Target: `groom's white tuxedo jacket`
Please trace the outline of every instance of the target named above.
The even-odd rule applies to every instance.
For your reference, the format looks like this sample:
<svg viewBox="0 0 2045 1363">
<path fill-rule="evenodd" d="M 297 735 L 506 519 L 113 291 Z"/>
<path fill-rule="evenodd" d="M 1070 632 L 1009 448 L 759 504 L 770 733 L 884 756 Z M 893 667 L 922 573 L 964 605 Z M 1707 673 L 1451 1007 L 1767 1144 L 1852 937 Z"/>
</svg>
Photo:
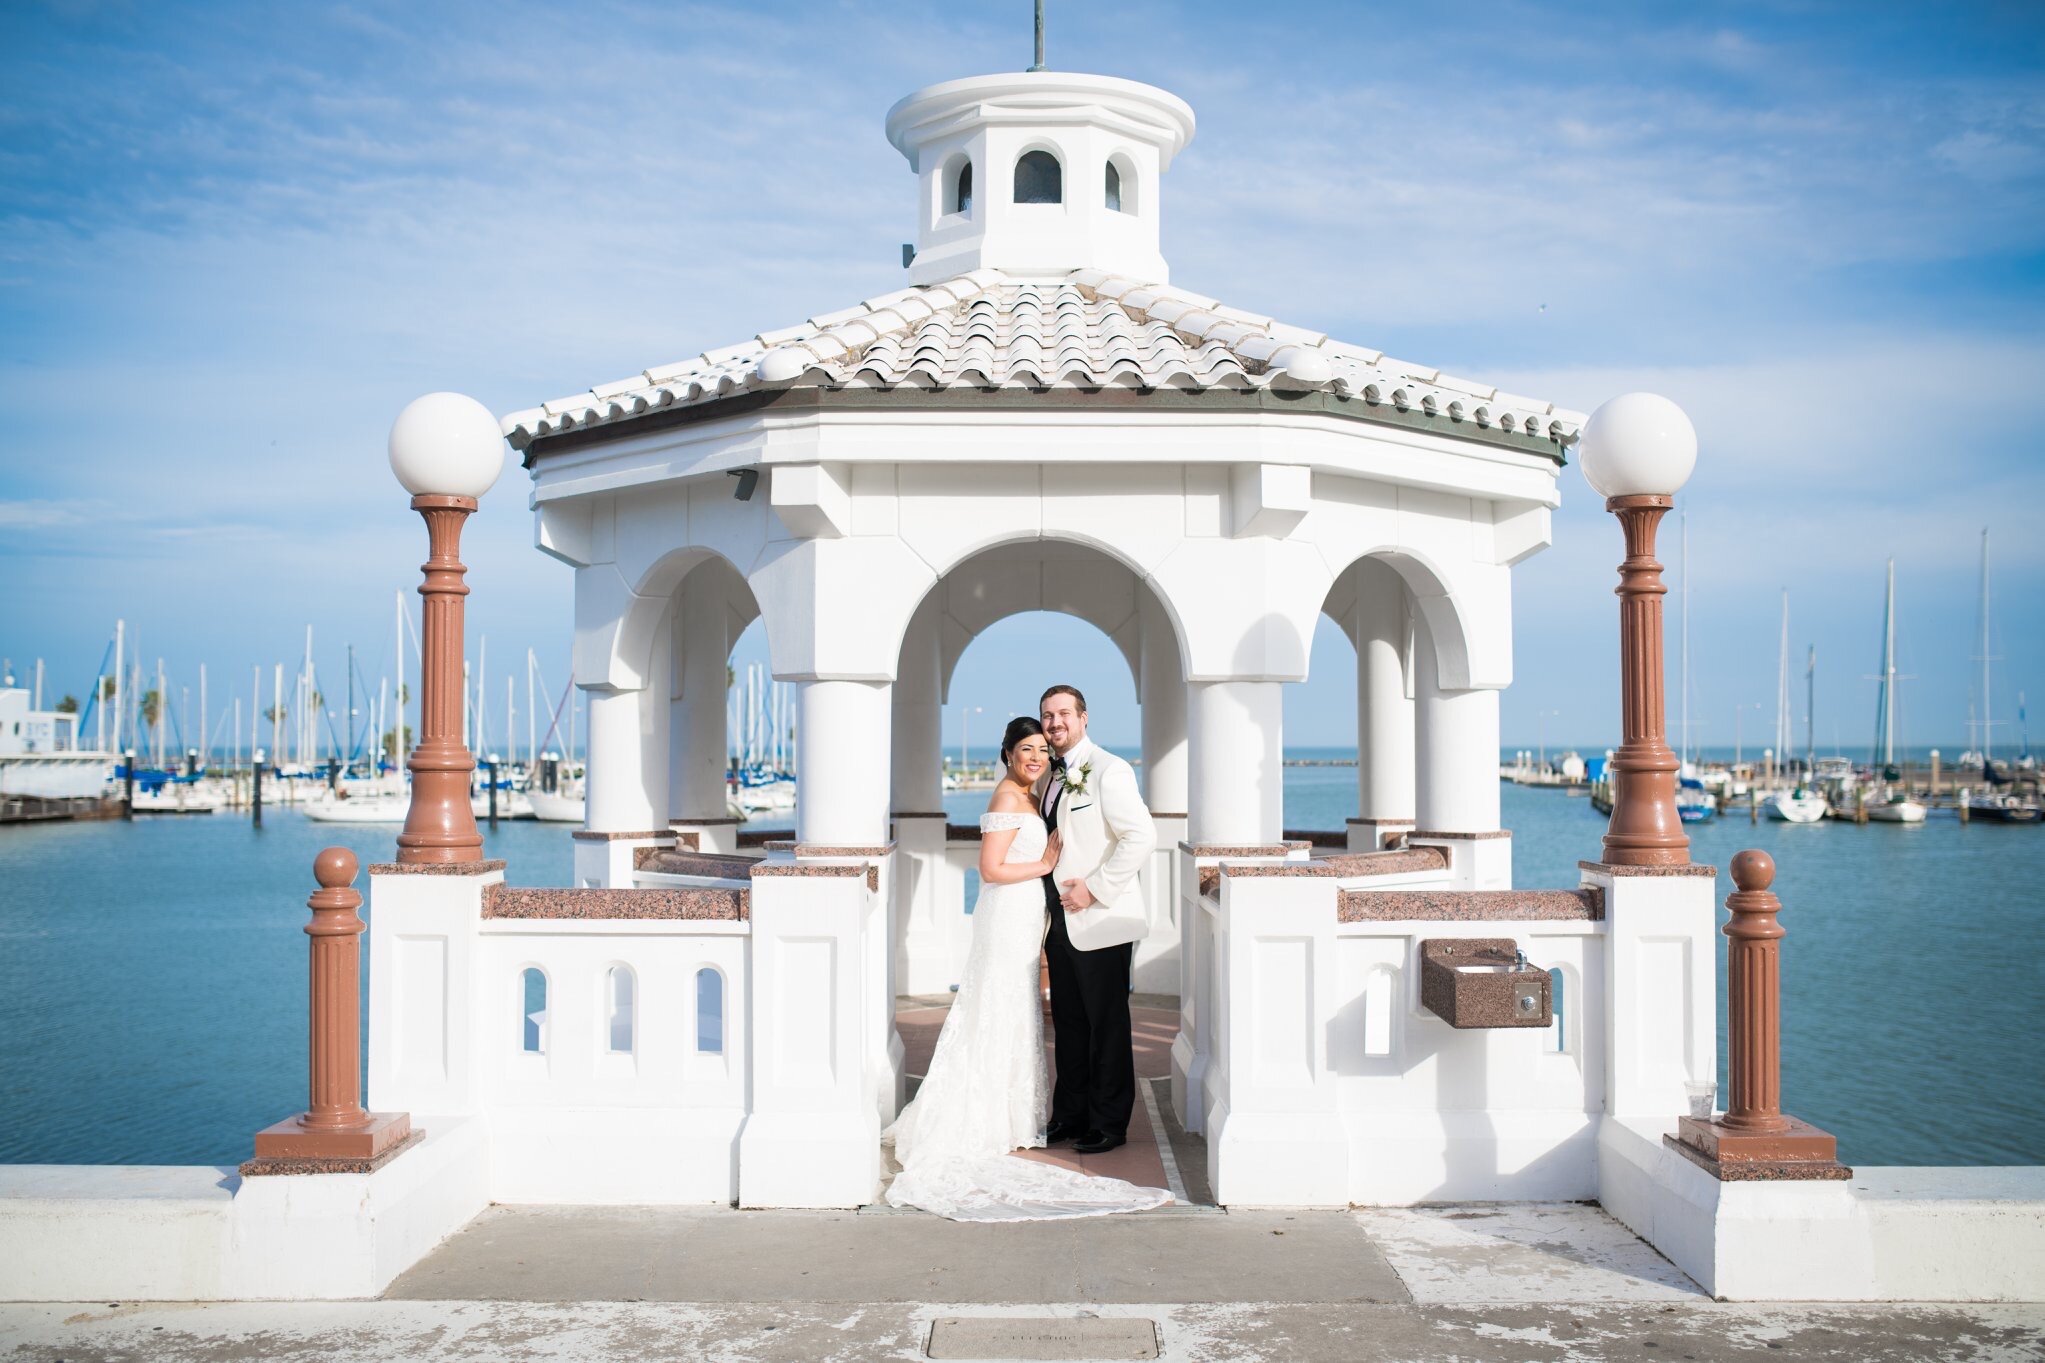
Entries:
<svg viewBox="0 0 2045 1363">
<path fill-rule="evenodd" d="M 1066 930 L 1075 949 L 1090 951 L 1142 939 L 1148 932 L 1148 908 L 1138 882 L 1139 873 L 1155 845 L 1155 828 L 1129 763 L 1083 738 L 1065 757 L 1065 781 L 1079 783 L 1080 789 L 1063 784 L 1055 768 L 1039 793 L 1040 809 L 1056 800 L 1056 826 L 1063 844 L 1053 879 L 1061 886 L 1070 879 L 1082 879 L 1096 903 L 1079 913 L 1065 913 Z"/>
</svg>

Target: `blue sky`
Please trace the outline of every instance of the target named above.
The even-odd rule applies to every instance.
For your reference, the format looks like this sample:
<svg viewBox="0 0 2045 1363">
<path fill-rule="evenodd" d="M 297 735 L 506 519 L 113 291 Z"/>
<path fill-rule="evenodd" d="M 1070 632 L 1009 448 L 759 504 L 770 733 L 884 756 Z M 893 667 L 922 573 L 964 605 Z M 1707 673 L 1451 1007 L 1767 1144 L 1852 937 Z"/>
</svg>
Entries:
<svg viewBox="0 0 2045 1363">
<path fill-rule="evenodd" d="M 329 678 L 352 639 L 372 681 L 388 667 L 392 591 L 415 586 L 422 535 L 382 458 L 389 421 L 412 395 L 452 387 L 503 413 L 897 288 L 914 178 L 880 133 L 887 105 L 923 83 L 1028 64 L 1029 3 L 189 6 L 73 0 L 0 12 L 0 394 L 9 415 L 0 472 L 0 647 L 20 672 L 46 658 L 52 694 L 83 692 L 118 615 L 184 687 L 208 664 L 216 713 L 258 664 L 295 660 L 308 622 Z M 1443 4 L 1418 8 L 1298 2 L 1253 20 L 1238 5 L 1051 2 L 1049 64 L 1152 81 L 1188 99 L 1201 127 L 1161 189 L 1173 281 L 1238 305 L 1584 410 L 1633 387 L 1664 391 L 1692 412 L 1703 449 L 1689 490 L 1694 740 L 1719 745 L 1772 728 L 1780 588 L 1791 588 L 1793 653 L 1819 649 L 1819 743 L 1863 749 L 1872 729 L 1884 559 L 1897 559 L 1905 740 L 1962 747 L 1974 668 L 1979 530 L 1995 531 L 1996 714 L 2009 721 L 2020 688 L 2045 701 L 2045 480 L 2035 403 L 2045 364 L 2045 11 L 2031 4 Z M 1605 746 L 1616 738 L 1616 528 L 1571 469 L 1552 547 L 1516 574 L 1517 682 L 1503 700 L 1506 742 Z M 522 474 L 511 470 L 471 526 L 471 638 L 488 635 L 493 668 L 533 647 L 559 687 L 569 622 L 568 570 L 532 550 Z M 945 733 L 955 745 L 962 703 L 1000 714 L 1032 705 L 1048 656 L 1092 693 L 1098 732 L 1115 741 L 1137 730 L 1129 675 L 1105 641 L 1073 621 L 1021 618 L 990 632 L 963 662 Z M 1290 742 L 1350 742 L 1354 656 L 1328 631 L 1287 707 Z"/>
</svg>

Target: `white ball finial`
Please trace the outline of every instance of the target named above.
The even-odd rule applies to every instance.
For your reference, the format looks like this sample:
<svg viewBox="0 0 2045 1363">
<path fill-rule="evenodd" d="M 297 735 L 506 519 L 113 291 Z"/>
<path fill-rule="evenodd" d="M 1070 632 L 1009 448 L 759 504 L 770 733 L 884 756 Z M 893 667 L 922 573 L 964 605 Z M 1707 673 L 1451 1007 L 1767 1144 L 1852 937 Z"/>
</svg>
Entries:
<svg viewBox="0 0 2045 1363">
<path fill-rule="evenodd" d="M 1618 395 L 1598 408 L 1585 424 L 1580 443 L 1579 461 L 1585 479 L 1594 490 L 1605 497 L 1676 494 L 1695 468 L 1697 443 L 1694 427 L 1680 407 L 1664 397 L 1644 391 Z"/>
<path fill-rule="evenodd" d="M 433 392 L 415 399 L 400 412 L 391 430 L 388 447 L 390 465 L 399 482 L 412 494 L 480 498 L 496 481 L 504 464 L 505 444 L 497 419 L 476 400 L 453 392 Z"/>
</svg>

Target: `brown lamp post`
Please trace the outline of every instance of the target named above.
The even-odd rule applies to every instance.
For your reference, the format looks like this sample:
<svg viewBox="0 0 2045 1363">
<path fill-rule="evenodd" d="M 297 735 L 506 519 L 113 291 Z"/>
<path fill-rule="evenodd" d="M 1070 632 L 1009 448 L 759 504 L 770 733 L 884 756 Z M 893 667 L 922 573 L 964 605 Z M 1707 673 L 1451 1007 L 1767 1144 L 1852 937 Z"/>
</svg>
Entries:
<svg viewBox="0 0 2045 1363">
<path fill-rule="evenodd" d="M 1629 392 L 1602 405 L 1585 426 L 1579 459 L 1586 480 L 1621 522 L 1627 554 L 1620 568 L 1622 742 L 1612 757 L 1613 807 L 1602 850 L 1606 865 L 1686 865 L 1691 858 L 1675 802 L 1679 761 L 1666 742 L 1662 564 L 1654 558 L 1656 528 L 1696 464 L 1695 430 L 1679 406 L 1654 394 Z"/>
<path fill-rule="evenodd" d="M 477 764 L 465 745 L 461 727 L 466 570 L 458 557 L 462 525 L 502 470 L 505 446 L 496 419 L 480 404 L 462 395 L 442 392 L 425 395 L 405 407 L 394 424 L 389 441 L 390 465 L 428 527 L 429 558 L 423 566 L 420 735 L 407 764 L 413 780 L 406 825 L 397 838 L 399 864 L 436 864 L 481 861 L 482 841 L 470 803 L 471 776 Z"/>
</svg>

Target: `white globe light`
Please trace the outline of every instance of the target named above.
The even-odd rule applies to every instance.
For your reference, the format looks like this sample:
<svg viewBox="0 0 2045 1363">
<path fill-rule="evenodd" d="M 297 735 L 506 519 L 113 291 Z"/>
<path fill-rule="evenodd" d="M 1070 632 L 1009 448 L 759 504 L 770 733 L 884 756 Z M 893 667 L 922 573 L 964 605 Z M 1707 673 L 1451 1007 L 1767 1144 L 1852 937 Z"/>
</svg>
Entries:
<svg viewBox="0 0 2045 1363">
<path fill-rule="evenodd" d="M 1694 427 L 1680 407 L 1664 397 L 1644 391 L 1618 395 L 1598 408 L 1585 425 L 1580 443 L 1579 461 L 1585 479 L 1594 490 L 1607 498 L 1640 495 L 1673 495 L 1685 484 L 1696 465 L 1697 441 Z"/>
<path fill-rule="evenodd" d="M 495 483 L 503 467 L 505 444 L 497 419 L 476 400 L 453 392 L 434 392 L 415 399 L 400 412 L 391 430 L 388 447 L 390 465 L 399 482 L 412 494 L 479 498 Z"/>
</svg>

